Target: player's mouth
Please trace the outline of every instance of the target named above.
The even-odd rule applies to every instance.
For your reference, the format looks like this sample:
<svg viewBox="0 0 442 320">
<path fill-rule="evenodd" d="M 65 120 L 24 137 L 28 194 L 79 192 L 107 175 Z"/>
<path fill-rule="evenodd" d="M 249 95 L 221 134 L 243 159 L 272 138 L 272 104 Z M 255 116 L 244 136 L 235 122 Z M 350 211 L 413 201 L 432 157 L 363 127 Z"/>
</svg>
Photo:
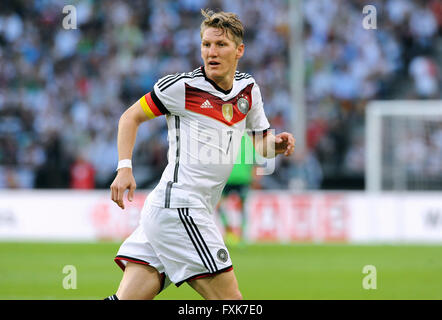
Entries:
<svg viewBox="0 0 442 320">
<path fill-rule="evenodd" d="M 220 63 L 215 61 L 212 61 L 208 62 L 208 65 L 212 67 L 215 67 L 220 65 Z"/>
</svg>

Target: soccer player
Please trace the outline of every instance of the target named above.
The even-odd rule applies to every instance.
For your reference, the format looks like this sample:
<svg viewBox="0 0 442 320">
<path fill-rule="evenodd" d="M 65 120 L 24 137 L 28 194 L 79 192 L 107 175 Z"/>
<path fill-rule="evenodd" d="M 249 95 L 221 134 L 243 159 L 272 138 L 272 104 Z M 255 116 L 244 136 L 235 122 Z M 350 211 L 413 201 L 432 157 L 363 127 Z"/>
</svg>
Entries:
<svg viewBox="0 0 442 320">
<path fill-rule="evenodd" d="M 250 75 L 236 71 L 238 61 L 244 55 L 243 26 L 236 14 L 201 10 L 204 17 L 200 30 L 202 66 L 191 72 L 166 76 L 157 81 L 152 90 L 124 112 L 119 121 L 117 142 L 119 155 L 118 172 L 111 186 L 111 198 L 120 208 L 125 209 L 123 197 L 127 189 L 129 202 L 133 199 L 136 183 L 132 173 L 131 158 L 139 125 L 145 121 L 163 115 L 167 118 L 169 148 L 168 163 L 158 184 L 148 196 L 141 213 L 139 226 L 122 244 L 115 258 L 116 262 L 124 271 L 117 293 L 106 299 L 152 299 L 171 282 L 178 286 L 186 282 L 205 299 L 242 299 L 229 254 L 214 220 L 216 206 L 236 158 L 240 140 L 246 129 L 253 131 L 252 138 L 255 149 L 266 157 L 273 157 L 277 154 L 288 156 L 294 152 L 294 139 L 291 133 L 284 132 L 275 136 L 268 130 L 270 125 L 265 115 L 259 87 Z"/>
</svg>

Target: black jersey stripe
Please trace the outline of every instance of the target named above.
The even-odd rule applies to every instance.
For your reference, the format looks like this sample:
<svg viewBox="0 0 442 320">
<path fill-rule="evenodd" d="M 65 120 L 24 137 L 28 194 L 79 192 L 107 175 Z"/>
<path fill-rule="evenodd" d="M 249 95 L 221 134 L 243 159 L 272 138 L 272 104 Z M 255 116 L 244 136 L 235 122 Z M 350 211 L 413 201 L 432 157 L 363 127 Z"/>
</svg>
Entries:
<svg viewBox="0 0 442 320">
<path fill-rule="evenodd" d="M 211 270 L 206 263 L 206 262 L 203 257 L 198 246 L 197 245 L 190 231 L 189 232 L 189 228 L 186 223 L 183 215 L 181 210 L 182 210 L 181 208 L 177 208 L 178 213 L 181 221 L 192 243 L 203 264 L 207 270 L 211 271 Z"/>
<path fill-rule="evenodd" d="M 196 76 L 200 74 L 202 75 L 201 69 L 197 69 L 193 71 L 186 73 L 179 73 L 169 76 L 165 78 L 160 82 L 159 81 L 158 86 L 163 92 L 163 87 L 179 78 L 186 77 L 192 77 Z"/>
<path fill-rule="evenodd" d="M 236 81 L 245 80 L 251 79 L 251 77 L 242 77 L 238 78 L 235 78 Z"/>
<path fill-rule="evenodd" d="M 181 76 L 174 78 L 168 81 L 160 86 L 159 87 L 160 91 L 162 92 L 169 87 L 179 81 L 183 79 L 189 78 L 193 78 L 192 76 L 188 75 L 181 75 Z"/>
<path fill-rule="evenodd" d="M 235 73 L 235 77 L 239 77 L 244 76 L 251 77 L 251 74 L 245 72 L 241 72 L 237 71 Z"/>
<path fill-rule="evenodd" d="M 202 77 L 205 75 L 198 73 L 194 75 L 183 75 L 177 78 L 175 78 L 166 83 L 161 87 L 159 87 L 159 88 L 161 92 L 163 91 L 177 82 L 183 79 L 191 79 L 197 77 Z"/>
<path fill-rule="evenodd" d="M 165 82 L 160 85 L 162 86 L 159 86 L 160 91 L 163 91 L 178 81 L 185 78 L 192 78 L 200 76 L 202 76 L 202 74 L 201 73 L 197 73 L 192 75 L 190 74 L 183 74 L 177 77 L 172 78 Z"/>
<path fill-rule="evenodd" d="M 159 111 L 163 114 L 170 114 L 170 113 L 164 105 L 160 100 L 156 94 L 155 91 L 154 87 L 151 91 L 151 97 L 153 101 L 157 107 Z"/>
<path fill-rule="evenodd" d="M 172 181 L 168 181 L 165 192 L 165 208 L 170 208 L 170 202 L 171 194 L 173 183 L 177 183 L 178 181 L 179 159 L 180 161 L 180 120 L 179 116 L 174 116 L 175 121 L 176 139 L 176 155 L 174 172 L 173 179 Z"/>
<path fill-rule="evenodd" d="M 252 78 L 252 76 L 250 75 L 244 74 L 240 74 L 242 75 L 237 75 L 235 76 L 235 80 L 248 79 Z"/>
<path fill-rule="evenodd" d="M 189 208 L 186 208 L 184 215 L 185 217 L 189 219 L 191 224 L 195 229 L 205 249 L 213 264 L 215 272 L 219 270 L 218 269 L 214 259 L 206 243 L 193 219 L 189 214 Z"/>
<path fill-rule="evenodd" d="M 178 182 L 178 171 L 180 159 L 180 118 L 179 116 L 175 116 L 175 120 L 176 138 L 176 146 L 177 144 L 176 152 L 176 161 L 175 165 L 173 182 L 176 183 Z"/>
<path fill-rule="evenodd" d="M 167 184 L 165 192 L 165 208 L 170 208 L 170 202 L 171 190 L 173 182 L 174 181 L 168 181 Z"/>
<path fill-rule="evenodd" d="M 159 80 L 157 84 L 159 85 L 157 86 L 160 86 L 164 84 L 166 82 L 172 79 L 173 78 L 179 77 L 180 73 L 176 73 L 174 74 L 168 75 Z"/>
<path fill-rule="evenodd" d="M 195 69 L 195 70 L 191 72 L 191 75 L 196 75 L 200 73 L 202 74 L 202 72 L 201 68 L 199 68 Z"/>
<path fill-rule="evenodd" d="M 247 73 L 245 73 L 238 72 L 234 75 L 236 76 L 234 77 L 245 76 L 251 77 L 251 75 Z"/>
<path fill-rule="evenodd" d="M 187 75 L 189 75 L 192 73 L 177 73 L 170 75 L 166 76 L 159 81 L 158 83 L 158 87 L 164 86 L 166 84 L 173 80 L 178 78 L 179 77 Z"/>
<path fill-rule="evenodd" d="M 159 86 L 160 91 L 162 91 L 162 87 L 164 86 L 171 81 L 172 81 L 182 76 L 184 74 L 177 74 L 173 76 L 163 80 L 163 81 L 160 82 L 162 83 L 158 83 L 158 88 Z"/>
<path fill-rule="evenodd" d="M 187 221 L 183 213 L 184 209 L 180 208 L 177 208 L 181 222 L 182 222 L 189 237 L 194 247 L 202 262 L 205 267 L 209 272 L 213 272 L 212 266 L 211 266 L 207 257 L 203 250 L 202 251 L 201 245 L 195 237 L 195 234 L 191 227 L 189 226 Z"/>
</svg>

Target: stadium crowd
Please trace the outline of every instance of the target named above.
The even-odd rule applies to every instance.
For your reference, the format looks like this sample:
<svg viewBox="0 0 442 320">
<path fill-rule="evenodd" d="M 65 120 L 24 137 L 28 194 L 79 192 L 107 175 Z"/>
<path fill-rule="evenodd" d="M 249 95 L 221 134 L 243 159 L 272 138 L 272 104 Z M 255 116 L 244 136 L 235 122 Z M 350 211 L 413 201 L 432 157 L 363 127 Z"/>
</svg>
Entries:
<svg viewBox="0 0 442 320">
<path fill-rule="evenodd" d="M 240 71 L 251 73 L 260 85 L 267 116 L 276 133 L 289 128 L 288 118 L 292 108 L 289 89 L 289 21 L 287 0 L 258 0 L 242 1 L 228 0 L 102 1 L 80 0 L 74 1 L 38 0 L 31 2 L 23 0 L 3 2 L 0 11 L 0 188 L 108 188 L 114 176 L 117 161 L 116 130 L 121 113 L 150 89 L 158 78 L 170 73 L 190 71 L 201 65 L 199 25 L 201 8 L 213 8 L 236 12 L 245 23 L 246 54 L 239 63 Z M 307 152 L 288 159 L 278 158 L 275 173 L 263 180 L 262 188 L 288 188 L 317 189 L 327 187 L 346 188 L 343 184 L 326 185 L 327 179 L 338 181 L 344 176 L 355 176 L 362 179 L 364 168 L 364 112 L 367 102 L 374 99 L 441 99 L 441 84 L 442 4 L 439 0 L 420 1 L 398 0 L 370 1 L 377 9 L 377 29 L 367 30 L 362 27 L 364 1 L 348 1 L 304 0 L 304 42 L 306 101 L 308 115 Z M 145 123 L 139 131 L 133 159 L 138 188 L 149 188 L 155 183 L 166 164 L 167 138 L 166 122 L 160 118 Z M 75 5 L 78 29 L 65 30 L 62 26 L 63 6 L 67 4 Z M 440 155 L 436 168 L 442 173 L 442 143 L 435 144 Z"/>
</svg>

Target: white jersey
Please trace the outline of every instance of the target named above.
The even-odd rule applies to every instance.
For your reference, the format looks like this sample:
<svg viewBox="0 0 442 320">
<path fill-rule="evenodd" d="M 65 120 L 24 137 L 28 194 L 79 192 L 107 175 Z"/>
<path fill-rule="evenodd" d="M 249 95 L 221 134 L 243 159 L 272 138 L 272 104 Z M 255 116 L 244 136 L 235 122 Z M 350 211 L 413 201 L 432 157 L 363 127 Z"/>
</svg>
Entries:
<svg viewBox="0 0 442 320">
<path fill-rule="evenodd" d="M 158 207 L 171 208 L 206 208 L 213 212 L 220 198 L 221 194 L 230 174 L 237 156 L 242 137 L 246 129 L 255 132 L 265 133 L 269 127 L 269 123 L 265 115 L 260 90 L 254 79 L 249 74 L 236 72 L 232 89 L 227 91 L 217 86 L 216 83 L 206 77 L 203 66 L 191 72 L 172 75 L 161 78 L 154 86 L 153 90 L 140 99 L 143 109 L 150 118 L 165 114 L 168 127 L 168 139 L 169 143 L 168 164 L 163 173 L 159 183 L 147 198 L 147 202 Z"/>
</svg>

